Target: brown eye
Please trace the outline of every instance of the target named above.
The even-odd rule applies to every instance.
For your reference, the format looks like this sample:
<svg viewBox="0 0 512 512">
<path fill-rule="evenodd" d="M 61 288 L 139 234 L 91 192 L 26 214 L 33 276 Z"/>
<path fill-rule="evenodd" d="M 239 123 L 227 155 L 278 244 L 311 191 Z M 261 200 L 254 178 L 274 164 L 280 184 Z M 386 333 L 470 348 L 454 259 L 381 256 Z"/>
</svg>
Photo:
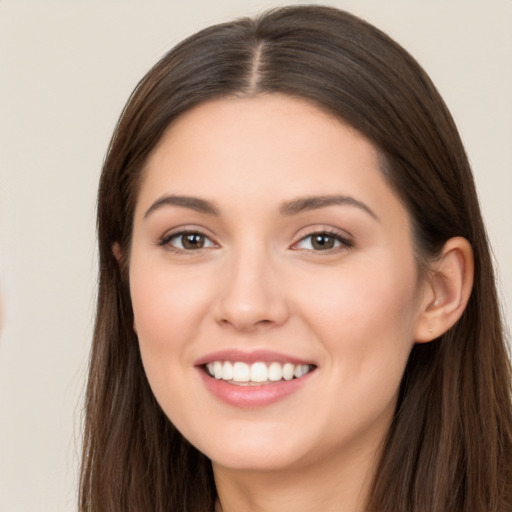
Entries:
<svg viewBox="0 0 512 512">
<path fill-rule="evenodd" d="M 319 252 L 352 247 L 353 243 L 337 234 L 326 232 L 317 232 L 304 237 L 293 247 L 297 249 Z"/>
<path fill-rule="evenodd" d="M 191 232 L 182 232 L 174 234 L 166 239 L 162 240 L 162 245 L 167 245 L 175 249 L 187 251 L 192 251 L 216 246 L 204 233 L 189 231 Z"/>
<path fill-rule="evenodd" d="M 190 233 L 182 235 L 182 244 L 184 249 L 190 250 L 203 248 L 205 244 L 205 236 L 201 234 L 197 233 Z"/>
<path fill-rule="evenodd" d="M 335 247 L 336 240 L 331 236 L 324 234 L 316 234 L 311 237 L 311 244 L 314 250 L 326 250 L 331 249 Z"/>
</svg>

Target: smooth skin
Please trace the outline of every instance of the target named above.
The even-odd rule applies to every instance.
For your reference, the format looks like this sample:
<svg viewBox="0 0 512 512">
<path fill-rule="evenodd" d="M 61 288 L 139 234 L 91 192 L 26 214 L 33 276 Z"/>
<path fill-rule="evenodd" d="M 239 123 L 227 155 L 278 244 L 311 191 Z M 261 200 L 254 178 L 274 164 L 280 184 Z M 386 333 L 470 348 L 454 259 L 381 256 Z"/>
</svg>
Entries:
<svg viewBox="0 0 512 512">
<path fill-rule="evenodd" d="M 348 512 L 362 511 L 382 442 L 392 420 L 401 378 L 413 343 L 433 341 L 459 319 L 471 291 L 473 265 L 470 245 L 462 238 L 451 239 L 428 273 L 419 272 L 408 213 L 379 170 L 378 154 L 372 144 L 355 130 L 303 100 L 276 94 L 247 98 L 225 98 L 208 102 L 183 114 L 168 129 L 147 162 L 138 195 L 129 263 L 129 276 L 135 323 L 145 370 L 159 405 L 185 437 L 212 460 L 219 498 L 217 508 L 223 512 L 340 510 Z M 271 350 L 315 363 L 315 369 L 297 391 L 274 404 L 243 409 L 223 402 L 208 391 L 195 361 L 217 350 Z M 112 249 L 121 258 L 117 245 Z"/>
</svg>

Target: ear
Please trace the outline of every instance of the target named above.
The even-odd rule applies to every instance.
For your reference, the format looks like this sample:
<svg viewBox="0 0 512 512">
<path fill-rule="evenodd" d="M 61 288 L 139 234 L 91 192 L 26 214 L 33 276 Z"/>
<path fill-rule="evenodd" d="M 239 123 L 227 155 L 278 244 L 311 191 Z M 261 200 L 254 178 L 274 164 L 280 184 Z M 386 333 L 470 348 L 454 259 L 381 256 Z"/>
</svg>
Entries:
<svg viewBox="0 0 512 512">
<path fill-rule="evenodd" d="M 470 297 L 473 284 L 474 270 L 474 262 L 472 248 L 468 240 L 462 237 L 455 237 L 448 240 L 442 249 L 440 257 L 430 266 L 424 301 L 416 327 L 415 340 L 418 343 L 428 342 L 439 337 L 450 329 L 460 318 Z"/>
<path fill-rule="evenodd" d="M 124 260 L 120 246 L 118 242 L 115 242 L 112 246 L 112 251 L 118 263 L 122 270 L 124 264 Z M 135 318 L 134 320 L 133 327 L 135 334 L 137 334 L 137 330 L 135 322 Z"/>
<path fill-rule="evenodd" d="M 115 242 L 112 246 L 112 251 L 119 265 L 122 266 L 123 261 L 122 254 L 120 246 L 118 242 Z"/>
</svg>

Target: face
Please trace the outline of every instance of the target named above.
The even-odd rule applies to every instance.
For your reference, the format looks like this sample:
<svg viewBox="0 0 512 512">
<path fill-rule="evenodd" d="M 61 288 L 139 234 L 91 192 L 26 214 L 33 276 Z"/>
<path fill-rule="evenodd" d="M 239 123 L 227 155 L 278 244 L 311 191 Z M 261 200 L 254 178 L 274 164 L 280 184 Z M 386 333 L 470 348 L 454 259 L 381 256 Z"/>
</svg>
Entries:
<svg viewBox="0 0 512 512">
<path fill-rule="evenodd" d="M 381 174 L 375 147 L 357 132 L 304 101 L 275 94 L 247 99 L 222 99 L 205 103 L 184 114 L 169 128 L 151 156 L 144 171 L 135 212 L 129 272 L 135 323 L 145 370 L 155 396 L 168 417 L 192 444 L 211 458 L 215 466 L 238 469 L 273 470 L 322 463 L 357 453 L 372 454 L 390 426 L 401 378 L 414 338 L 423 300 L 407 212 Z"/>
</svg>

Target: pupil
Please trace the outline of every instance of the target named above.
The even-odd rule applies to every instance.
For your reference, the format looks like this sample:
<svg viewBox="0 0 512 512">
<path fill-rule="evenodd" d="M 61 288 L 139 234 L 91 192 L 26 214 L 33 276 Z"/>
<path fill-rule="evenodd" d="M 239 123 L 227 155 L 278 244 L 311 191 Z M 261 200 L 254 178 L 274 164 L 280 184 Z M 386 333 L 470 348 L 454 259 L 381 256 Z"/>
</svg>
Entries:
<svg viewBox="0 0 512 512">
<path fill-rule="evenodd" d="M 334 247 L 334 241 L 333 237 L 326 235 L 316 235 L 313 239 L 313 247 L 316 249 L 325 250 L 330 249 Z"/>
<path fill-rule="evenodd" d="M 183 246 L 187 249 L 193 249 L 202 248 L 204 244 L 204 236 L 200 234 L 196 233 L 189 233 L 184 236 L 183 241 Z"/>
</svg>

